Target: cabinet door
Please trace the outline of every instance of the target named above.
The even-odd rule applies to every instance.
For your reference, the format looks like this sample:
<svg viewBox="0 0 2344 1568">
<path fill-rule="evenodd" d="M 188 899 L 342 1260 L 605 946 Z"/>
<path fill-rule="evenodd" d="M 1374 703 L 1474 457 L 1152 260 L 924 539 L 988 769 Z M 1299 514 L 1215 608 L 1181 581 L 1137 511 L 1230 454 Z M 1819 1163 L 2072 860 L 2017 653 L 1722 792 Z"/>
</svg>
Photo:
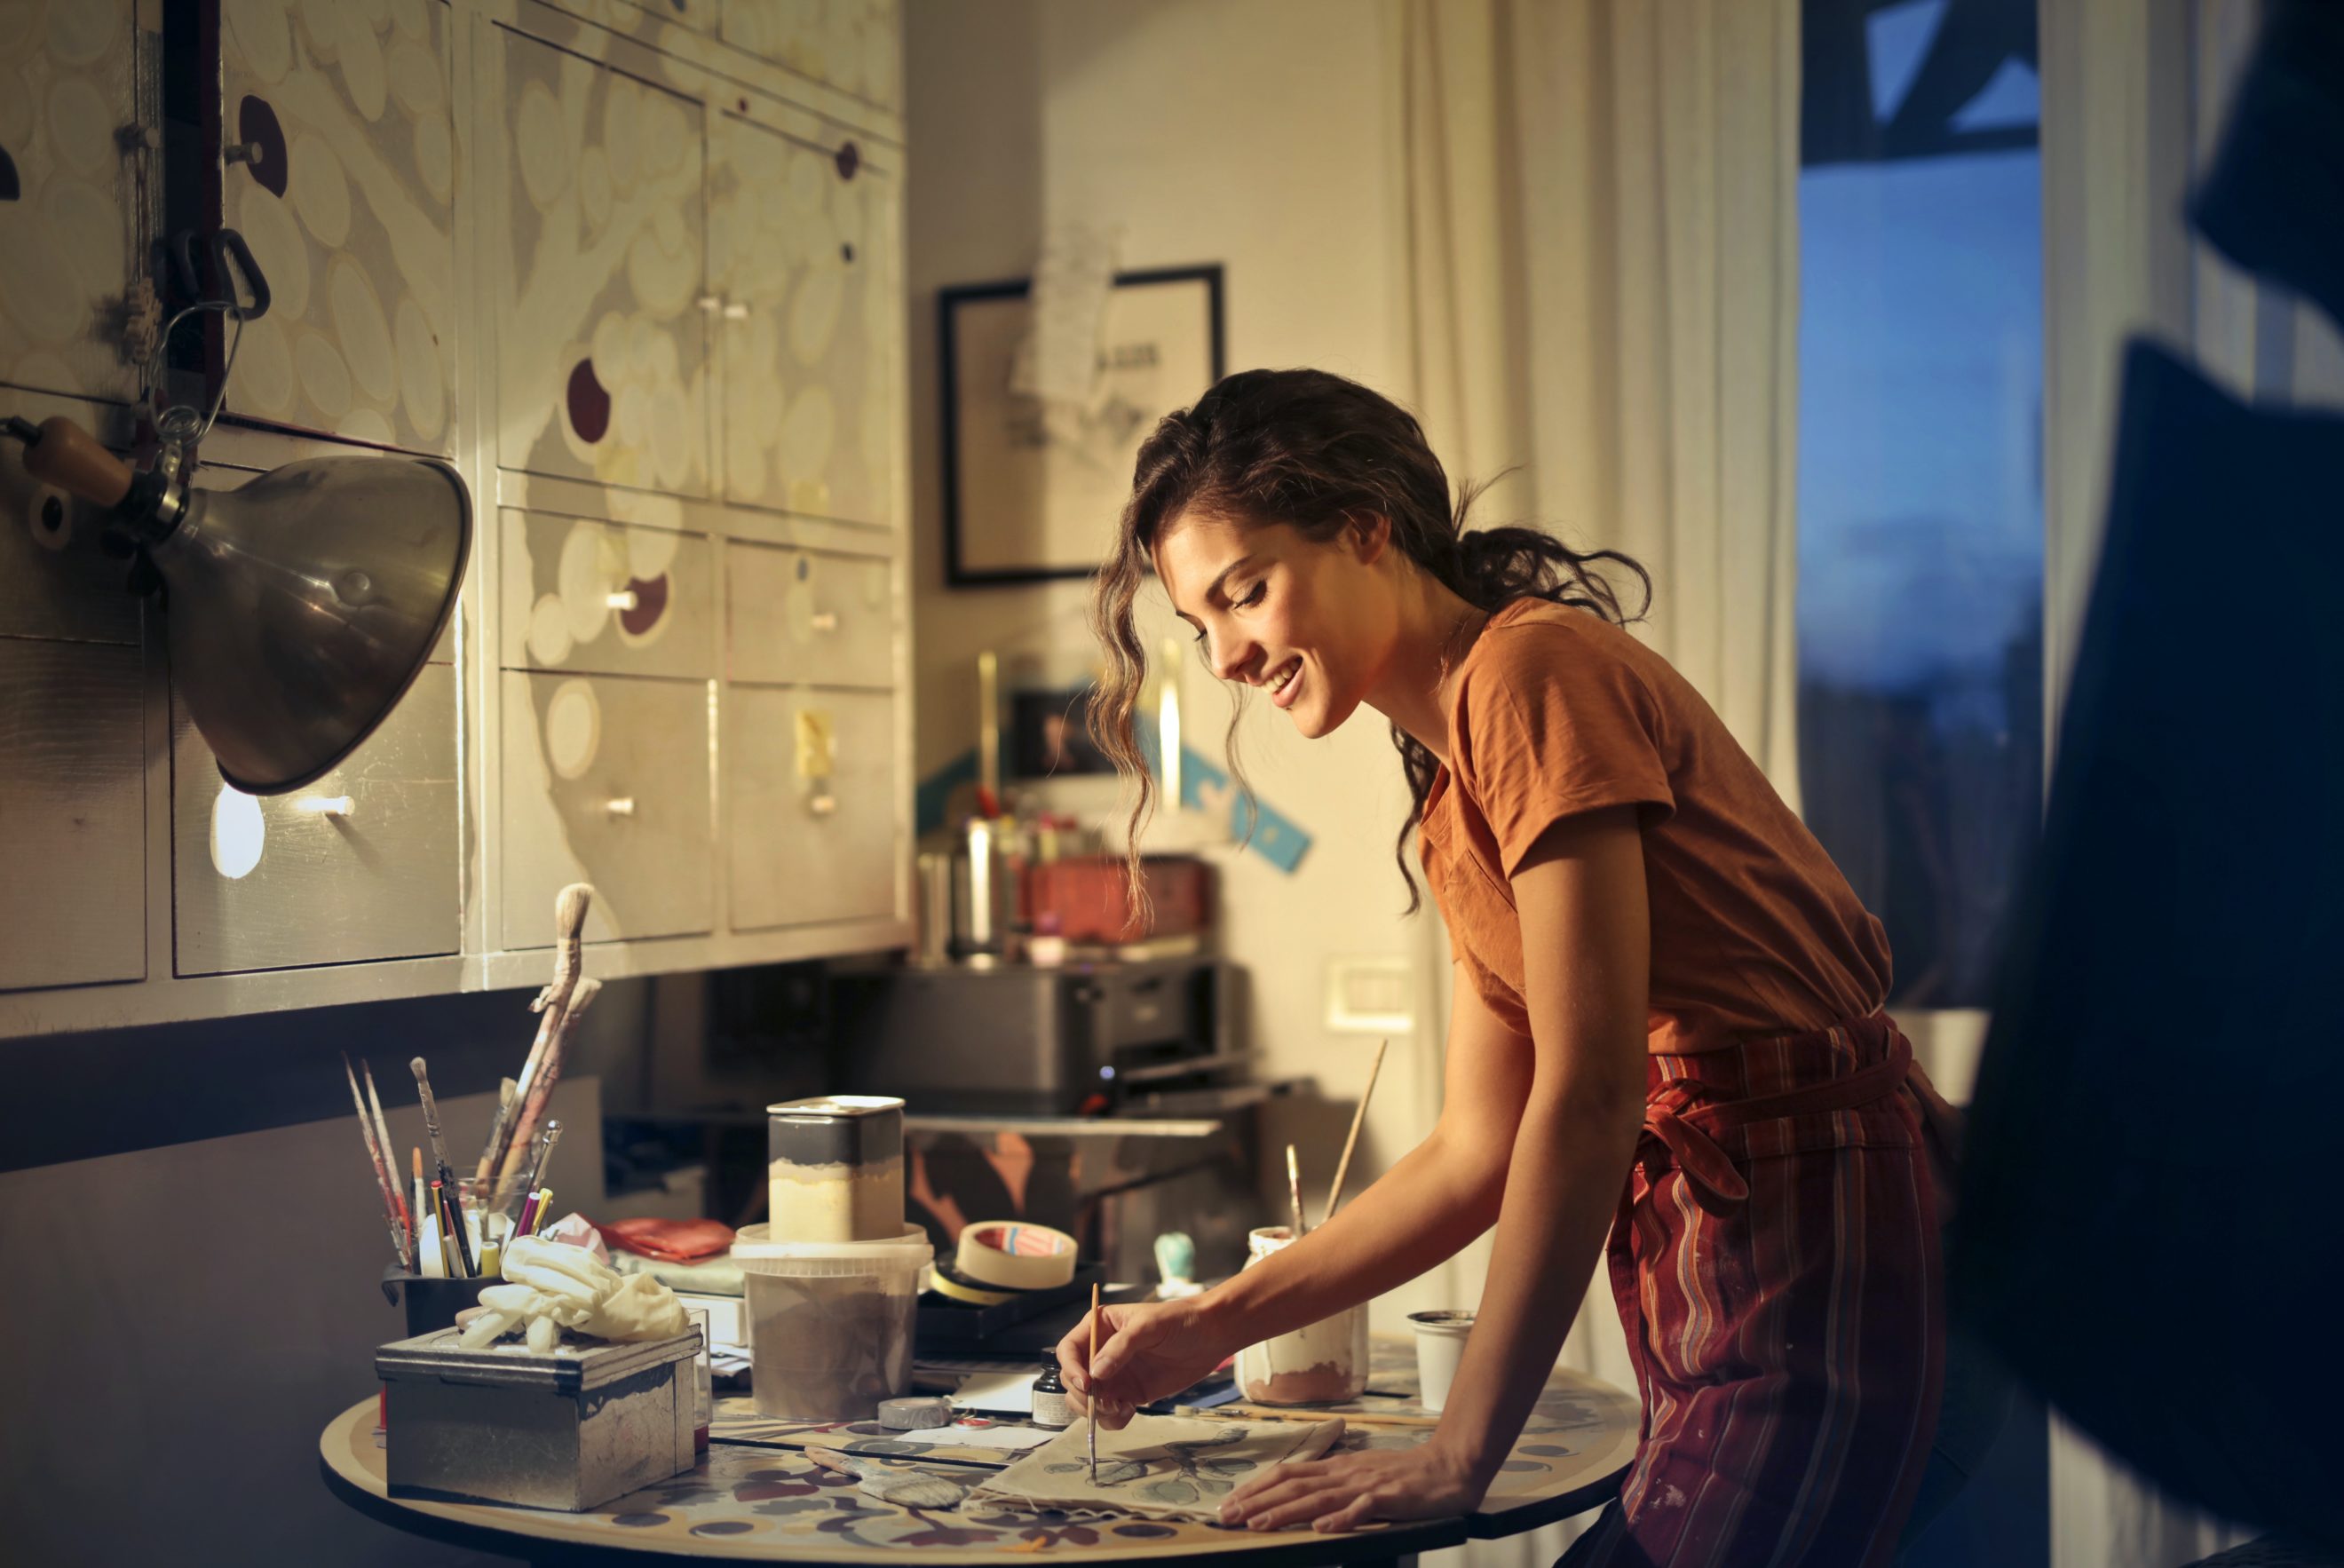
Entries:
<svg viewBox="0 0 2344 1568">
<path fill-rule="evenodd" d="M 555 901 L 562 885 L 582 880 L 596 888 L 585 936 L 594 941 L 701 933 L 712 929 L 714 914 L 711 777 L 712 683 L 509 673 L 503 676 L 503 941 L 512 948 L 551 946 Z"/>
<path fill-rule="evenodd" d="M 500 192 L 493 244 L 498 258 L 498 454 L 503 467 L 694 497 L 707 494 L 708 379 L 702 309 L 704 237 L 702 108 L 694 101 L 526 35 L 493 27 L 486 31 L 501 57 L 501 144 L 495 155 Z"/>
<path fill-rule="evenodd" d="M 174 702 L 173 845 L 176 970 L 188 976 L 438 955 L 458 951 L 460 927 L 456 684 L 452 665 L 430 664 L 375 733 L 347 762 L 303 791 L 254 797 L 227 785 L 184 707 Z"/>
<path fill-rule="evenodd" d="M 146 841 L 141 654 L 137 647 L 0 637 L 0 860 L 9 870 L 0 880 L 0 990 L 139 980 L 146 973 L 144 857 Z"/>
<path fill-rule="evenodd" d="M 884 559 L 836 556 L 734 541 L 727 546 L 728 673 L 734 681 L 882 687 L 894 684 L 893 563 Z"/>
<path fill-rule="evenodd" d="M 739 930 L 894 916 L 899 904 L 894 695 L 736 686 L 727 690 L 728 845 L 732 925 Z"/>
<path fill-rule="evenodd" d="M 903 410 L 898 191 L 893 177 L 874 167 L 850 141 L 827 148 L 793 139 L 727 114 L 713 116 L 711 178 L 712 285 L 722 302 L 723 494 L 735 502 L 882 526 L 892 525 Z"/>
<path fill-rule="evenodd" d="M 901 101 L 900 34 L 896 0 L 722 0 L 722 37 L 734 46 L 880 106 L 895 108 Z"/>
<path fill-rule="evenodd" d="M 140 272 L 139 173 L 157 155 L 125 148 L 116 131 L 140 122 L 136 87 L 137 37 L 132 0 L 48 0 L 8 8 L 0 43 L 0 382 L 52 392 L 121 401 L 137 395 L 138 369 L 125 359 L 119 325 L 125 290 Z"/>
<path fill-rule="evenodd" d="M 450 10 L 441 0 L 405 0 L 391 5 L 292 4 L 290 0 L 227 0 L 221 24 L 222 146 L 241 155 L 222 164 L 222 212 L 246 237 L 273 293 L 268 313 L 242 326 L 227 386 L 227 406 L 237 412 L 305 430 L 431 453 L 452 453 L 459 328 L 453 259 L 457 168 L 450 85 Z"/>
<path fill-rule="evenodd" d="M 502 662 L 505 666 L 703 679 L 717 673 L 712 546 L 703 535 L 507 510 L 502 512 Z"/>
</svg>

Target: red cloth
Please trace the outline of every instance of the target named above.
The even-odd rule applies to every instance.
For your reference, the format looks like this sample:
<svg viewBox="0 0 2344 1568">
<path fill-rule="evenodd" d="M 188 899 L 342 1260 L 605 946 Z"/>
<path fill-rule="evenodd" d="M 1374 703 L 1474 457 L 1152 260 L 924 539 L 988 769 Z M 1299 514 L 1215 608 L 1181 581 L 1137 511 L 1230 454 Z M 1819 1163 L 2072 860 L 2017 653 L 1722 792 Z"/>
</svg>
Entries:
<svg viewBox="0 0 2344 1568">
<path fill-rule="evenodd" d="M 732 1229 L 712 1219 L 678 1220 L 652 1218 L 633 1218 L 601 1223 L 597 1228 L 609 1243 L 646 1257 L 672 1262 L 687 1262 L 728 1252 L 736 1236 Z"/>
<path fill-rule="evenodd" d="M 1729 1050 L 1651 1057 L 1645 1131 L 1609 1247 L 1610 1273 L 1644 1399 L 1643 1435 L 1616 1512 L 1569 1563 L 1731 1568 L 1743 1563 L 1888 1564 L 1934 1439 L 1943 1370 L 1944 1317 L 1935 1198 L 1915 1095 L 1904 1083 L 1911 1047 L 1884 1014 L 1819 1031 L 1746 1043 Z"/>
</svg>

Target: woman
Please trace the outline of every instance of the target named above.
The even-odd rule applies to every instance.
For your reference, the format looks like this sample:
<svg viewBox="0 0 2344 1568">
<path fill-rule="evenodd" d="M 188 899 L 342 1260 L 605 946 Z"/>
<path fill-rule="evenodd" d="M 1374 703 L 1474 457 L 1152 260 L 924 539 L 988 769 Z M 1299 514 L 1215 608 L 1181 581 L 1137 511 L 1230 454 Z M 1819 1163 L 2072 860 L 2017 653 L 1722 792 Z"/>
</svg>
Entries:
<svg viewBox="0 0 2344 1568">
<path fill-rule="evenodd" d="M 1231 1495 L 1224 1518 L 1257 1528 L 1442 1516 L 1474 1507 L 1522 1427 L 1603 1249 L 1644 1397 L 1642 1441 L 1621 1496 L 1571 1555 L 1573 1563 L 1886 1563 L 1931 1445 L 1942 1354 L 1935 1203 L 1907 1046 L 1883 1012 L 1891 961 L 1882 928 L 1697 693 L 1631 635 L 1603 564 L 1645 574 L 1611 551 L 1581 556 L 1533 529 L 1465 531 L 1443 470 L 1410 415 L 1369 389 L 1320 371 L 1253 371 L 1228 378 L 1150 435 L 1093 609 L 1109 667 L 1096 704 L 1103 744 L 1140 787 L 1134 835 L 1150 803 L 1131 722 L 1144 666 L 1131 604 L 1148 563 L 1224 680 L 1260 689 L 1307 739 L 1329 734 L 1364 703 L 1390 722 L 1414 800 L 1409 829 L 1451 936 L 1457 980 L 1441 1116 L 1429 1138 L 1312 1234 L 1197 1299 L 1108 1308 L 1095 1363 L 1080 1329 L 1058 1348 L 1070 1387 L 1108 1424 L 1203 1376 L 1236 1350 L 1389 1290 L 1498 1227 L 1476 1325 L 1435 1436 L 1420 1447 L 1288 1466 Z"/>
</svg>

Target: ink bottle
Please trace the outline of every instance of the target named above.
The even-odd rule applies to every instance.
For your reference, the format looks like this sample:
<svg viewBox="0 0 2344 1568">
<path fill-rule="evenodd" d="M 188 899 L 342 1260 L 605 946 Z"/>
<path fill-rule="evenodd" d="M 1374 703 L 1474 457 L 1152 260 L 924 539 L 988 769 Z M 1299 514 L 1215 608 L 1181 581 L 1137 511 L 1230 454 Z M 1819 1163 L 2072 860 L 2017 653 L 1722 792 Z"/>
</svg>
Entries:
<svg viewBox="0 0 2344 1568">
<path fill-rule="evenodd" d="M 1032 1387 L 1031 1419 L 1036 1425 L 1056 1428 L 1067 1427 L 1074 1418 L 1056 1353 L 1045 1351 L 1041 1355 L 1043 1369 L 1036 1376 Z"/>
</svg>

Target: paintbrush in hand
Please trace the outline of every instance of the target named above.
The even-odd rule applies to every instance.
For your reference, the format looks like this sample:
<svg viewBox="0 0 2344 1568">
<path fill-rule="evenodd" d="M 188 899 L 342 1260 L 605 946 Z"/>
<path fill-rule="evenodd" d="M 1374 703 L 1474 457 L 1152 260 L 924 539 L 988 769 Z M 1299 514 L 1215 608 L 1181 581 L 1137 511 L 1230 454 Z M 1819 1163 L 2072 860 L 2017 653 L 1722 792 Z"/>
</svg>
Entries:
<svg viewBox="0 0 2344 1568">
<path fill-rule="evenodd" d="M 449 1211 L 456 1215 L 454 1235 L 459 1259 L 467 1277 L 476 1276 L 477 1269 L 457 1199 L 456 1185 L 447 1161 L 444 1138 L 423 1057 L 412 1057 L 409 1067 L 418 1085 L 419 1095 L 426 1123 L 427 1134 Z"/>
<path fill-rule="evenodd" d="M 1096 1375 L 1099 1309 L 1099 1284 L 1095 1280 L 1093 1284 L 1089 1327 L 1089 1356 L 1087 1365 L 1094 1379 Z M 1088 1459 L 1090 1484 L 1094 1487 L 1097 1485 L 1096 1466 L 1096 1445 L 1097 1414 L 1096 1399 L 1094 1395 L 1087 1429 Z"/>
</svg>

